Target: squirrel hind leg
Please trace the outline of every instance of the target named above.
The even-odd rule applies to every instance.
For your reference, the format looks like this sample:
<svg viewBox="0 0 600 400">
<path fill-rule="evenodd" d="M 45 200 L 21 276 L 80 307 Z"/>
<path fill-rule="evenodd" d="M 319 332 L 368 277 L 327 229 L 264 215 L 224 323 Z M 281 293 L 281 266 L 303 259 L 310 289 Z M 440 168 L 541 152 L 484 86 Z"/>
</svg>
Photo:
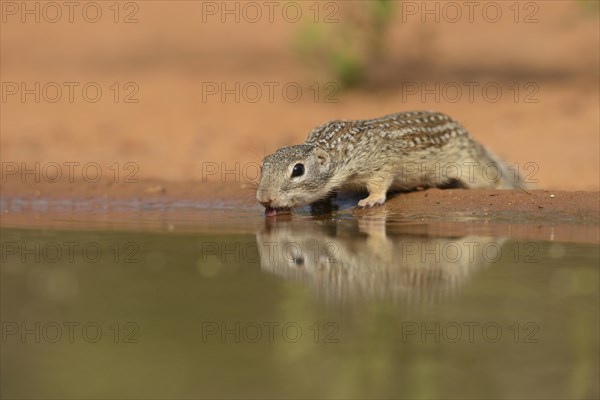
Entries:
<svg viewBox="0 0 600 400">
<path fill-rule="evenodd" d="M 469 187 L 466 183 L 458 179 L 451 179 L 447 181 L 438 185 L 437 184 L 437 188 L 442 189 L 468 189 Z"/>
</svg>

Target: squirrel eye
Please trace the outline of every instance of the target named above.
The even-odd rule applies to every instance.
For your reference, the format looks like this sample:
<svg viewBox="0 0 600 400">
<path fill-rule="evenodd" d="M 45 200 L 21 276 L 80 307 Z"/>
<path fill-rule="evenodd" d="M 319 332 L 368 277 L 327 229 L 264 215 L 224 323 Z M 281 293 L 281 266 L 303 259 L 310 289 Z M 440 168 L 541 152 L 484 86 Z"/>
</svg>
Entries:
<svg viewBox="0 0 600 400">
<path fill-rule="evenodd" d="M 296 164 L 295 164 L 292 171 L 291 177 L 298 177 L 303 175 L 304 173 L 304 165 L 300 163 Z"/>
<path fill-rule="evenodd" d="M 303 266 L 304 264 L 304 258 L 301 256 L 297 256 L 299 257 L 293 257 L 292 260 L 297 266 Z"/>
</svg>

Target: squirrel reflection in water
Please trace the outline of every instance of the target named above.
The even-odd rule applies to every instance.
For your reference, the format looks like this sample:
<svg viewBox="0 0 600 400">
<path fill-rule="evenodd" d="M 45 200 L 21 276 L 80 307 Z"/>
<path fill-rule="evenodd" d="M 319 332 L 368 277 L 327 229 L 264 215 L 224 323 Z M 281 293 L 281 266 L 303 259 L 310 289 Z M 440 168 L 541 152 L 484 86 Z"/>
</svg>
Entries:
<svg viewBox="0 0 600 400">
<path fill-rule="evenodd" d="M 446 298 L 466 284 L 475 271 L 498 260 L 504 239 L 478 236 L 446 237 L 434 237 L 424 234 L 402 233 L 402 227 L 386 227 L 385 218 L 376 219 L 364 219 L 324 223 L 316 221 L 296 220 L 267 223 L 264 229 L 257 233 L 257 242 L 260 250 L 262 270 L 287 279 L 301 281 L 316 291 L 317 296 L 329 302 L 342 303 L 365 300 L 382 300 L 396 302 L 432 302 Z"/>
</svg>

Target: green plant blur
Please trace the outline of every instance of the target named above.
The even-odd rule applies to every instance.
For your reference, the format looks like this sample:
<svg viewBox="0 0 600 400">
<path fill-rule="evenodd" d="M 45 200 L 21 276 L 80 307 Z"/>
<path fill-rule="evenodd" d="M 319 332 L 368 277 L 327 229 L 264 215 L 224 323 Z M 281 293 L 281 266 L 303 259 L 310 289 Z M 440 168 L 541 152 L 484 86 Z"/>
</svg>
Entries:
<svg viewBox="0 0 600 400">
<path fill-rule="evenodd" d="M 343 88 L 349 88 L 359 86 L 364 80 L 366 71 L 370 63 L 382 58 L 385 48 L 385 37 L 392 18 L 393 12 L 398 3 L 387 0 L 377 0 L 364 3 L 355 3 L 343 11 L 348 14 L 341 18 L 329 21 L 325 20 L 318 23 L 307 23 L 300 28 L 295 41 L 295 50 L 299 58 L 311 69 L 315 68 L 323 71 Z"/>
</svg>

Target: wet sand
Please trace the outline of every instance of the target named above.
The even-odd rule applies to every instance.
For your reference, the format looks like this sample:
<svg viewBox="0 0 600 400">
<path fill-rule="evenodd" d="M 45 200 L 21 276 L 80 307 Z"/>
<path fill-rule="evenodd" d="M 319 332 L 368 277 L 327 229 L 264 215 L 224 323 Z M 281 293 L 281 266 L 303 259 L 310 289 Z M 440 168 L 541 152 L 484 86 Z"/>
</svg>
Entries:
<svg viewBox="0 0 600 400">
<path fill-rule="evenodd" d="M 45 183 L 25 185 L 17 181 L 8 182 L 2 186 L 2 226 L 69 228 L 69 223 L 54 222 L 52 216 L 70 220 L 70 214 L 76 215 L 94 228 L 94 222 L 112 220 L 117 212 L 134 212 L 160 210 L 168 221 L 170 215 L 177 222 L 172 225 L 176 230 L 209 232 L 214 229 L 235 232 L 252 232 L 267 223 L 306 218 L 306 212 L 267 218 L 263 216 L 263 209 L 254 198 L 254 191 L 249 184 L 226 184 L 193 182 L 181 183 L 154 180 L 135 184 L 94 183 Z M 489 234 L 522 238 L 600 243 L 600 192 L 579 191 L 426 189 L 426 190 L 392 195 L 383 206 L 370 209 L 354 208 L 353 198 L 346 199 L 345 206 L 336 213 L 343 218 L 397 222 L 410 231 L 442 234 Z M 165 229 L 164 221 L 155 220 L 155 224 L 136 225 L 130 217 L 120 225 L 117 218 L 111 226 L 123 229 L 131 228 L 157 230 Z M 211 219 L 222 215 L 224 210 L 233 218 L 243 210 L 245 219 L 227 226 L 211 225 Z M 150 213 L 144 218 L 157 218 Z M 326 214 L 313 218 L 328 218 Z M 44 217 L 38 216 L 42 207 Z M 85 210 L 94 212 L 87 216 Z"/>
</svg>

